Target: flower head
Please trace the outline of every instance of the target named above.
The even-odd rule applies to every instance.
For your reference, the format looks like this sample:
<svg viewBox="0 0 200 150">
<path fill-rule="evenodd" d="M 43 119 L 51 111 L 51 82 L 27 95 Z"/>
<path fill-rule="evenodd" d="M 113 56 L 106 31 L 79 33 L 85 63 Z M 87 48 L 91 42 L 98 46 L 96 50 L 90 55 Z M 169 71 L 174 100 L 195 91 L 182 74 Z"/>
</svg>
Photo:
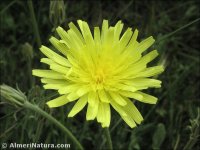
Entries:
<svg viewBox="0 0 200 150">
<path fill-rule="evenodd" d="M 137 28 L 134 32 L 129 27 L 122 36 L 123 23 L 119 20 L 115 26 L 109 27 L 107 19 L 103 21 L 101 32 L 99 27 L 94 27 L 94 34 L 92 34 L 88 25 L 85 21 L 78 20 L 79 30 L 73 23 L 69 23 L 69 30 L 66 32 L 63 28 L 59 27 L 56 30 L 61 38 L 61 41 L 51 36 L 50 41 L 55 48 L 61 53 L 59 54 L 44 46 L 40 48 L 43 54 L 47 56 L 47 58 L 42 58 L 41 62 L 49 65 L 50 69 L 48 70 L 41 70 L 37 69 L 33 70 L 33 75 L 41 77 L 41 81 L 44 85 L 44 89 L 54 89 L 58 91 L 61 96 L 46 103 L 50 107 L 58 107 L 73 101 L 77 101 L 67 117 L 73 117 L 87 105 L 86 119 L 91 120 L 98 119 L 96 120 L 102 124 L 102 127 L 107 127 L 110 125 L 111 115 L 111 106 L 119 113 L 122 118 L 130 127 L 134 127 L 144 119 L 132 101 L 134 99 L 144 103 L 155 104 L 157 100 L 157 98 L 140 91 L 150 87 L 161 88 L 161 81 L 148 78 L 163 72 L 163 66 L 146 67 L 148 63 L 158 56 L 156 49 L 143 56 L 142 53 L 150 47 L 155 42 L 152 36 L 140 42 L 137 41 L 138 32 Z"/>
</svg>

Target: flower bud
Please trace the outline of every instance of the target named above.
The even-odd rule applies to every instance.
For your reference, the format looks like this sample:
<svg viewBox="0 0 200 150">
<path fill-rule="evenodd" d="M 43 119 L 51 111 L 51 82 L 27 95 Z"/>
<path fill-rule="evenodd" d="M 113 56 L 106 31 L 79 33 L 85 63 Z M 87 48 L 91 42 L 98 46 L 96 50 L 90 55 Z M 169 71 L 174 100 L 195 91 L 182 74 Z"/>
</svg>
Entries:
<svg viewBox="0 0 200 150">
<path fill-rule="evenodd" d="M 64 22 L 66 16 L 65 15 L 65 5 L 63 0 L 51 0 L 50 2 L 49 17 L 51 22 L 54 26 L 55 27 L 59 25 Z"/>
<path fill-rule="evenodd" d="M 31 60 L 33 57 L 33 48 L 30 44 L 26 42 L 26 43 L 22 45 L 22 49 L 23 57 L 24 55 L 26 59 Z"/>
<path fill-rule="evenodd" d="M 1 97 L 5 98 L 4 99 L 9 101 L 15 104 L 17 104 L 21 106 L 27 99 L 27 98 L 18 88 L 17 90 L 11 87 L 4 84 L 2 85 L 0 85 L 0 89 Z"/>
</svg>

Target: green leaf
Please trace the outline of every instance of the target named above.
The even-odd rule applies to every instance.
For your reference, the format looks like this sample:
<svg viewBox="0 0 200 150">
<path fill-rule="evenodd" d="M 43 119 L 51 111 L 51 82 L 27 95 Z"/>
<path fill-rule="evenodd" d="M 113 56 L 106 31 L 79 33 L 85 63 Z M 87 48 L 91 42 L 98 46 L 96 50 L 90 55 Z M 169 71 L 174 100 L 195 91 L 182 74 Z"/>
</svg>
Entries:
<svg viewBox="0 0 200 150">
<path fill-rule="evenodd" d="M 165 125 L 161 123 L 160 122 L 157 126 L 156 130 L 153 136 L 153 138 L 152 149 L 156 149 L 156 150 L 160 149 L 160 147 L 164 141 L 166 136 L 166 132 Z"/>
</svg>

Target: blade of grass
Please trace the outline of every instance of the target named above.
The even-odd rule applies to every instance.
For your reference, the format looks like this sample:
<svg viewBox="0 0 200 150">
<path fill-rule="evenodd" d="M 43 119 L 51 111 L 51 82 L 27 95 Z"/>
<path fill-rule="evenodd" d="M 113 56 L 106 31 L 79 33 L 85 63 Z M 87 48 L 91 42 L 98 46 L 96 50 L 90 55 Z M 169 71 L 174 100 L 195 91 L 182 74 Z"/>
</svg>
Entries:
<svg viewBox="0 0 200 150">
<path fill-rule="evenodd" d="M 27 1 L 29 9 L 32 22 L 35 36 L 36 37 L 36 41 L 39 48 L 41 45 L 41 40 L 38 28 L 37 22 L 35 16 L 35 14 L 33 6 L 32 0 L 29 0 Z"/>
<path fill-rule="evenodd" d="M 23 106 L 26 108 L 31 110 L 41 115 L 47 119 L 51 122 L 53 123 L 63 131 L 74 143 L 77 147 L 77 148 L 82 150 L 84 149 L 83 147 L 75 137 L 66 127 L 53 117 L 46 112 L 41 109 L 37 106 L 27 101 L 25 101 Z"/>
<path fill-rule="evenodd" d="M 11 2 L 5 7 L 5 8 L 1 10 L 0 14 L 2 15 L 8 8 L 9 10 L 9 6 L 10 7 L 18 1 L 19 0 L 15 0 Z"/>
<path fill-rule="evenodd" d="M 106 140 L 107 138 L 108 148 L 109 150 L 113 150 L 111 136 L 110 135 L 109 128 L 107 127 L 103 129 L 105 130 L 105 132 Z"/>
<path fill-rule="evenodd" d="M 157 41 L 155 42 L 158 43 L 166 39 L 167 38 L 168 38 L 178 32 L 184 29 L 197 22 L 200 21 L 200 18 L 198 18 L 189 23 L 185 25 L 170 33 L 165 35 L 160 39 Z"/>
</svg>

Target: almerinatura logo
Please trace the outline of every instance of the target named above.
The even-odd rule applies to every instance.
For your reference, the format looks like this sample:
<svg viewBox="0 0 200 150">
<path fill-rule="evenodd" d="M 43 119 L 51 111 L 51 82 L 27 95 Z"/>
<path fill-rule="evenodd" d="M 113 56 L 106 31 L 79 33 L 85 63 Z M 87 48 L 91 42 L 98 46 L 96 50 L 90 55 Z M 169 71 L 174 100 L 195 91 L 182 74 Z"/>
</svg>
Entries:
<svg viewBox="0 0 200 150">
<path fill-rule="evenodd" d="M 41 62 L 50 66 L 48 70 L 33 69 L 33 75 L 40 77 L 45 89 L 53 89 L 58 91 L 60 95 L 58 98 L 48 101 L 47 104 L 50 107 L 58 107 L 66 104 L 70 102 L 76 101 L 75 105 L 69 113 L 67 117 L 73 117 L 87 105 L 86 120 L 93 120 L 96 118 L 99 123 L 101 123 L 102 127 L 109 127 L 111 118 L 111 108 L 117 111 L 124 121 L 132 128 L 141 123 L 143 119 L 143 117 L 133 103 L 133 99 L 145 103 L 154 104 L 157 102 L 157 98 L 141 91 L 152 87 L 157 88 L 161 87 L 161 81 L 149 78 L 163 72 L 163 65 L 149 67 L 146 65 L 158 56 L 157 50 L 154 50 L 144 55 L 143 52 L 149 48 L 155 41 L 152 36 L 147 38 L 141 42 L 137 41 L 138 32 L 137 28 L 134 32 L 129 28 L 121 35 L 123 27 L 123 23 L 119 20 L 115 26 L 109 26 L 107 20 L 103 20 L 102 29 L 95 27 L 94 29 L 94 33 L 92 34 L 88 25 L 85 21 L 78 20 L 79 30 L 73 23 L 69 23 L 69 30 L 65 31 L 63 28 L 59 27 L 56 30 L 61 39 L 57 39 L 51 36 L 50 41 L 55 48 L 61 53 L 59 54 L 45 46 L 40 47 L 41 52 L 48 58 L 42 58 Z"/>
</svg>

